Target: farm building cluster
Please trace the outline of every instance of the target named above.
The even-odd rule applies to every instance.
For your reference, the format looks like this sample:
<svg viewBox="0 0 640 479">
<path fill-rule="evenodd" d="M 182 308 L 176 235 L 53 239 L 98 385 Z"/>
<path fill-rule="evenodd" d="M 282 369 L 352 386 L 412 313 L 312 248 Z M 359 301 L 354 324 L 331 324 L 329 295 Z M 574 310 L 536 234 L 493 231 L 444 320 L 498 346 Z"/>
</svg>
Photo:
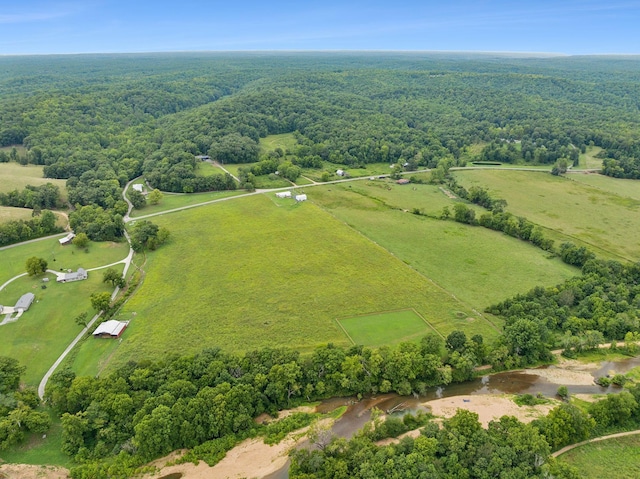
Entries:
<svg viewBox="0 0 640 479">
<path fill-rule="evenodd" d="M 307 199 L 307 195 L 305 194 L 298 194 L 294 196 L 290 191 L 284 191 L 280 192 L 275 192 L 276 197 L 281 198 L 293 198 L 298 202 L 306 201 Z"/>
</svg>

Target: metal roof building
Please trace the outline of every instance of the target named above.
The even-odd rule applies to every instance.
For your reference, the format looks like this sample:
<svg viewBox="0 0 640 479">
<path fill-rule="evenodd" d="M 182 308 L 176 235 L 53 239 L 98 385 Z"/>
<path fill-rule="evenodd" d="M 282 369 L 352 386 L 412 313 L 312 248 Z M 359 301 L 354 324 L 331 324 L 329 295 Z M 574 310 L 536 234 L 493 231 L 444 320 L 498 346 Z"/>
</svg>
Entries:
<svg viewBox="0 0 640 479">
<path fill-rule="evenodd" d="M 93 337 L 113 338 L 117 338 L 121 335 L 128 325 L 130 323 L 127 321 L 110 320 L 100 324 L 93 333 Z"/>
<path fill-rule="evenodd" d="M 34 300 L 35 299 L 35 295 L 33 293 L 29 292 L 21 296 L 14 307 L 16 311 L 20 309 L 24 311 L 27 311 Z"/>
</svg>

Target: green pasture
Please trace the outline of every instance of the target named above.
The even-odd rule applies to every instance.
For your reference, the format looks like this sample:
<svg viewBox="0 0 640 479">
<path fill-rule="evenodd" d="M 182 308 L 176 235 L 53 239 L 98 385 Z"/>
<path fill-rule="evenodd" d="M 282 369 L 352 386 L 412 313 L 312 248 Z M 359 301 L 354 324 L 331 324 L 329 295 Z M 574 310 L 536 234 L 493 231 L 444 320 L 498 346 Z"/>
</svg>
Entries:
<svg viewBox="0 0 640 479">
<path fill-rule="evenodd" d="M 296 179 L 295 184 L 298 186 L 304 186 L 313 184 L 313 181 L 304 177 L 305 176 L 301 176 Z"/>
<path fill-rule="evenodd" d="M 0 356 L 7 356 L 15 358 L 28 367 L 23 380 L 29 385 L 37 386 L 43 375 L 80 331 L 81 327 L 75 323 L 74 318 L 86 311 L 89 317 L 93 316 L 89 297 L 92 293 L 106 291 L 111 292 L 113 288 L 102 283 L 102 271 L 90 272 L 87 280 L 63 284 L 55 282 L 55 275 L 47 272 L 46 276 L 51 279 L 43 290 L 42 277 L 22 277 L 8 284 L 0 293 L 0 304 L 11 306 L 26 292 L 33 292 L 36 298 L 31 307 L 17 321 L 0 326 L 0 333 L 2 337 L 0 344 Z M 122 272 L 122 264 L 114 268 Z"/>
<path fill-rule="evenodd" d="M 334 320 L 339 317 L 348 317 L 370 312 L 413 308 L 444 335 L 457 328 L 463 328 L 473 334 L 488 329 L 481 320 L 467 321 L 474 313 L 446 292 L 379 247 L 310 202 L 276 201 L 271 194 L 253 196 L 156 218 L 155 222 L 170 229 L 172 233 L 170 242 L 148 256 L 145 279 L 140 289 L 125 305 L 120 316 L 132 322 L 108 366 L 139 358 L 157 358 L 170 353 L 182 354 L 216 346 L 232 351 L 243 351 L 266 346 L 289 346 L 306 352 L 318 345 L 330 342 L 342 345 L 350 343 Z"/>
<path fill-rule="evenodd" d="M 288 150 L 292 151 L 298 143 L 293 133 L 283 133 L 285 134 L 271 135 L 259 139 L 260 151 L 262 154 L 266 153 L 270 151 L 275 151 L 276 148 L 281 148 L 285 152 Z"/>
<path fill-rule="evenodd" d="M 311 199 L 352 227 L 473 308 L 481 312 L 488 306 L 519 293 L 524 293 L 538 285 L 551 286 L 579 273 L 578 269 L 569 266 L 532 245 L 495 231 L 417 215 L 410 212 L 415 207 L 431 212 L 440 212 L 445 204 L 453 205 L 455 201 L 451 200 L 432 185 L 417 185 L 415 190 L 409 185 L 392 185 L 390 190 L 360 181 L 351 185 L 328 185 L 314 188 Z M 478 322 L 479 332 L 491 335 L 492 330 L 486 322 Z M 494 324 L 499 320 L 487 316 Z"/>
<path fill-rule="evenodd" d="M 614 477 L 618 479 L 637 479 L 640 475 L 640 434 L 624 437 L 614 438 L 584 445 L 574 449 L 560 456 L 560 459 L 572 465 L 578 469 L 579 477 L 586 479 L 599 479 L 605 477 Z"/>
<path fill-rule="evenodd" d="M 129 249 L 127 242 L 116 243 L 112 242 L 89 242 L 88 253 L 72 245 L 61 246 L 58 241 L 63 235 L 53 238 L 43 239 L 35 242 L 11 247 L 0 251 L 0 285 L 15 276 L 26 272 L 25 265 L 27 259 L 34 256 L 44 258 L 48 263 L 48 268 L 53 270 L 68 269 L 77 270 L 78 266 L 87 269 L 110 264 L 122 260 L 127 256 Z"/>
<path fill-rule="evenodd" d="M 198 204 L 238 195 L 245 194 L 246 190 L 234 190 L 232 191 L 218 191 L 198 193 L 171 193 L 163 192 L 163 197 L 159 204 L 155 205 L 147 204 L 143 209 L 133 209 L 130 216 L 132 218 L 169 210 L 176 208 Z"/>
<path fill-rule="evenodd" d="M 402 310 L 340 319 L 336 320 L 354 344 L 375 347 L 403 342 L 417 342 L 426 334 L 434 332 L 424 320 L 414 310 Z"/>
<path fill-rule="evenodd" d="M 68 367 L 75 372 L 77 376 L 89 376 L 93 377 L 99 375 L 108 363 L 114 352 L 121 343 L 118 339 L 102 338 L 96 338 L 88 336 L 77 344 L 73 351 L 67 357 L 60 367 Z M 126 329 L 121 338 L 126 338 L 128 332 Z M 115 319 L 120 319 L 116 314 Z"/>
<path fill-rule="evenodd" d="M 570 240 L 582 242 L 600 255 L 637 262 L 640 257 L 640 244 L 637 240 L 637 232 L 640 226 L 640 201 L 632 198 L 622 197 L 602 189 L 565 178 L 543 173 L 516 171 L 471 170 L 454 172 L 459 182 L 467 188 L 476 185 L 487 187 L 494 196 L 506 199 L 508 203 L 507 210 L 516 215 L 522 216 L 563 236 L 565 241 Z"/>
<path fill-rule="evenodd" d="M 625 179 L 615 178 L 595 173 L 575 173 L 567 175 L 567 178 L 574 181 L 593 187 L 597 188 L 617 196 L 630 198 L 635 200 L 640 201 L 640 181 L 631 179 Z"/>
<path fill-rule="evenodd" d="M 17 151 L 18 155 L 23 156 L 27 154 L 27 150 L 24 146 L 20 144 L 21 145 L 12 145 L 0 147 L 0 151 L 4 151 L 6 153 L 10 153 L 14 147 Z"/>
<path fill-rule="evenodd" d="M 43 167 L 35 165 L 26 165 L 24 166 L 14 162 L 0 163 L 0 177 L 3 181 L 0 181 L 0 191 L 5 193 L 16 189 L 21 190 L 27 185 L 39 186 L 47 183 L 51 183 L 59 187 L 63 197 L 66 197 L 66 180 L 43 178 Z"/>
</svg>

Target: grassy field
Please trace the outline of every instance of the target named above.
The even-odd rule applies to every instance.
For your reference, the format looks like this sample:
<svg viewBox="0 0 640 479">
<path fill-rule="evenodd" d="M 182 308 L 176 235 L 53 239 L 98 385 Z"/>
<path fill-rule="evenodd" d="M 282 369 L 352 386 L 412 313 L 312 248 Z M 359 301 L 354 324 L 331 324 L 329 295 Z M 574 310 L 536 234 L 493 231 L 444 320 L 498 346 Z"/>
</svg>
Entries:
<svg viewBox="0 0 640 479">
<path fill-rule="evenodd" d="M 640 181 L 631 179 L 620 179 L 598 174 L 591 173 L 577 174 L 566 175 L 571 180 L 590 186 L 597 188 L 620 197 L 625 197 L 640 201 Z"/>
<path fill-rule="evenodd" d="M 26 260 L 33 256 L 44 258 L 48 263 L 50 269 L 58 270 L 62 268 L 76 270 L 79 266 L 87 269 L 113 263 L 123 259 L 127 256 L 129 250 L 126 242 L 119 243 L 107 242 L 98 243 L 94 242 L 89 243 L 89 253 L 72 246 L 60 246 L 58 239 L 61 235 L 56 238 L 46 239 L 0 251 L 0 285 L 13 277 L 26 271 L 25 266 Z"/>
<path fill-rule="evenodd" d="M 614 477 L 618 479 L 637 479 L 640 475 L 640 434 L 626 437 L 616 438 L 588 444 L 572 450 L 562 455 L 560 459 L 578 468 L 580 478 L 587 479 L 599 479 L 605 477 Z"/>
<path fill-rule="evenodd" d="M 426 334 L 434 331 L 414 310 L 403 310 L 341 319 L 337 320 L 354 344 L 375 347 L 412 341 L 418 341 Z"/>
<path fill-rule="evenodd" d="M 579 168 L 588 168 L 586 169 L 601 168 L 603 159 L 594 157 L 602 151 L 602 147 L 593 146 L 588 148 L 584 154 L 580 154 L 579 161 Z"/>
<path fill-rule="evenodd" d="M 311 200 L 321 205 L 337 217 L 380 245 L 473 308 L 479 311 L 492 304 L 518 293 L 523 293 L 538 285 L 553 285 L 579 273 L 577 269 L 567 265 L 534 246 L 494 231 L 407 213 L 414 207 L 435 213 L 441 211 L 443 206 L 455 203 L 434 186 L 428 185 L 391 185 L 391 191 L 373 182 L 358 182 L 347 185 L 328 185 L 312 189 Z"/>
<path fill-rule="evenodd" d="M 636 262 L 640 256 L 640 244 L 635 237 L 640 225 L 640 216 L 638 212 L 640 201 L 632 198 L 623 197 L 595 187 L 565 178 L 542 173 L 515 171 L 472 170 L 474 171 L 456 171 L 455 175 L 461 184 L 468 188 L 474 185 L 480 185 L 488 188 L 493 195 L 506 199 L 508 203 L 507 210 L 516 215 L 524 216 L 535 223 L 555 231 L 569 240 L 575 239 L 589 245 L 597 254 Z"/>
<path fill-rule="evenodd" d="M 22 294 L 30 291 L 37 295 L 34 303 L 17 321 L 0 326 L 1 341 L 0 346 L 0 355 L 15 358 L 28 367 L 23 380 L 30 385 L 37 386 L 43 375 L 81 329 L 73 320 L 84 311 L 91 317 L 92 313 L 89 297 L 92 293 L 113 290 L 102 283 L 102 271 L 90 272 L 88 280 L 64 284 L 56 283 L 54 274 L 48 273 L 50 281 L 43 290 L 41 277 L 22 277 L 6 286 L 0 293 L 0 304 L 13 305 Z M 123 266 L 119 265 L 116 269 L 121 271 Z"/>
<path fill-rule="evenodd" d="M 6 192 L 23 189 L 27 185 L 39 186 L 47 183 L 51 183 L 59 187 L 63 197 L 66 198 L 66 180 L 43 178 L 43 166 L 29 165 L 23 166 L 17 163 L 10 162 L 8 163 L 0 163 L 0 178 L 3 178 L 0 182 L 0 192 Z"/>
<path fill-rule="evenodd" d="M 216 174 L 224 174 L 224 171 L 218 167 L 212 164 L 205 161 L 201 161 L 196 164 L 196 170 L 195 172 L 196 176 L 203 177 L 212 176 Z"/>
<path fill-rule="evenodd" d="M 157 358 L 169 353 L 193 352 L 204 347 L 220 346 L 228 350 L 240 351 L 266 346 L 288 346 L 307 351 L 319 344 L 330 342 L 347 346 L 349 342 L 334 320 L 371 312 L 414 308 L 444 335 L 457 328 L 463 328 L 471 333 L 484 332 L 490 327 L 480 319 L 469 321 L 475 314 L 450 295 L 385 251 L 309 202 L 298 204 L 289 200 L 278 200 L 272 195 L 259 195 L 157 218 L 155 222 L 172 230 L 171 242 L 149 256 L 144 284 L 125 306 L 121 318 L 133 320 L 110 364 L 118 364 L 133 358 Z"/>
<path fill-rule="evenodd" d="M 28 220 L 32 218 L 32 211 L 31 209 L 0 206 L 0 223 L 16 220 Z"/>
<path fill-rule="evenodd" d="M 275 151 L 276 148 L 281 148 L 285 152 L 288 150 L 292 151 L 298 143 L 293 133 L 284 133 L 286 134 L 270 135 L 260 139 L 259 143 L 260 145 L 260 151 L 262 154 L 266 153 L 270 151 Z"/>
</svg>

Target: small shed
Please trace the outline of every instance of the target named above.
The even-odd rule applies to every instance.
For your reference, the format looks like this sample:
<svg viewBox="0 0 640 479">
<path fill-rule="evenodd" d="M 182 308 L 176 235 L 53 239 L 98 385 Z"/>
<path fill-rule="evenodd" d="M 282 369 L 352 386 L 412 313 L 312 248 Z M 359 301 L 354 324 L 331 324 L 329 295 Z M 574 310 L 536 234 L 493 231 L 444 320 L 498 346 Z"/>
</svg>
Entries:
<svg viewBox="0 0 640 479">
<path fill-rule="evenodd" d="M 336 171 L 336 175 L 341 176 L 345 176 L 345 174 L 346 174 L 344 170 L 340 169 L 339 169 L 337 170 Z"/>
<path fill-rule="evenodd" d="M 298 202 L 306 201 L 307 199 L 307 195 L 305 194 L 300 194 L 295 196 L 295 200 Z"/>
<path fill-rule="evenodd" d="M 31 305 L 35 298 L 34 294 L 30 292 L 28 292 L 21 296 L 20 298 L 15 305 L 14 308 L 15 311 L 21 310 L 23 311 L 27 311 Z"/>
<path fill-rule="evenodd" d="M 93 337 L 108 338 L 119 338 L 127 327 L 129 323 L 128 321 L 109 320 L 102 323 L 97 327 L 93 333 Z"/>
<path fill-rule="evenodd" d="M 409 184 L 410 182 L 410 180 L 405 178 L 403 178 L 396 181 L 396 183 L 400 185 Z"/>
<path fill-rule="evenodd" d="M 143 192 L 143 184 L 133 184 L 132 186 L 133 190 L 134 190 L 141 193 Z"/>
<path fill-rule="evenodd" d="M 75 237 L 76 235 L 72 232 L 71 231 L 68 235 L 63 238 L 60 238 L 59 241 L 60 245 L 64 246 L 72 243 L 72 241 Z"/>
<path fill-rule="evenodd" d="M 205 161 L 210 160 L 210 156 L 206 155 L 198 155 L 197 154 L 196 159 L 202 160 L 200 161 Z"/>
<path fill-rule="evenodd" d="M 57 277 L 56 281 L 60 283 L 72 282 L 75 281 L 86 280 L 88 277 L 88 272 L 83 268 L 78 268 L 77 272 L 73 272 L 61 274 Z"/>
<path fill-rule="evenodd" d="M 283 192 L 277 192 L 275 193 L 276 197 L 281 198 L 291 198 L 292 196 L 291 192 L 289 191 L 285 191 Z"/>
</svg>

